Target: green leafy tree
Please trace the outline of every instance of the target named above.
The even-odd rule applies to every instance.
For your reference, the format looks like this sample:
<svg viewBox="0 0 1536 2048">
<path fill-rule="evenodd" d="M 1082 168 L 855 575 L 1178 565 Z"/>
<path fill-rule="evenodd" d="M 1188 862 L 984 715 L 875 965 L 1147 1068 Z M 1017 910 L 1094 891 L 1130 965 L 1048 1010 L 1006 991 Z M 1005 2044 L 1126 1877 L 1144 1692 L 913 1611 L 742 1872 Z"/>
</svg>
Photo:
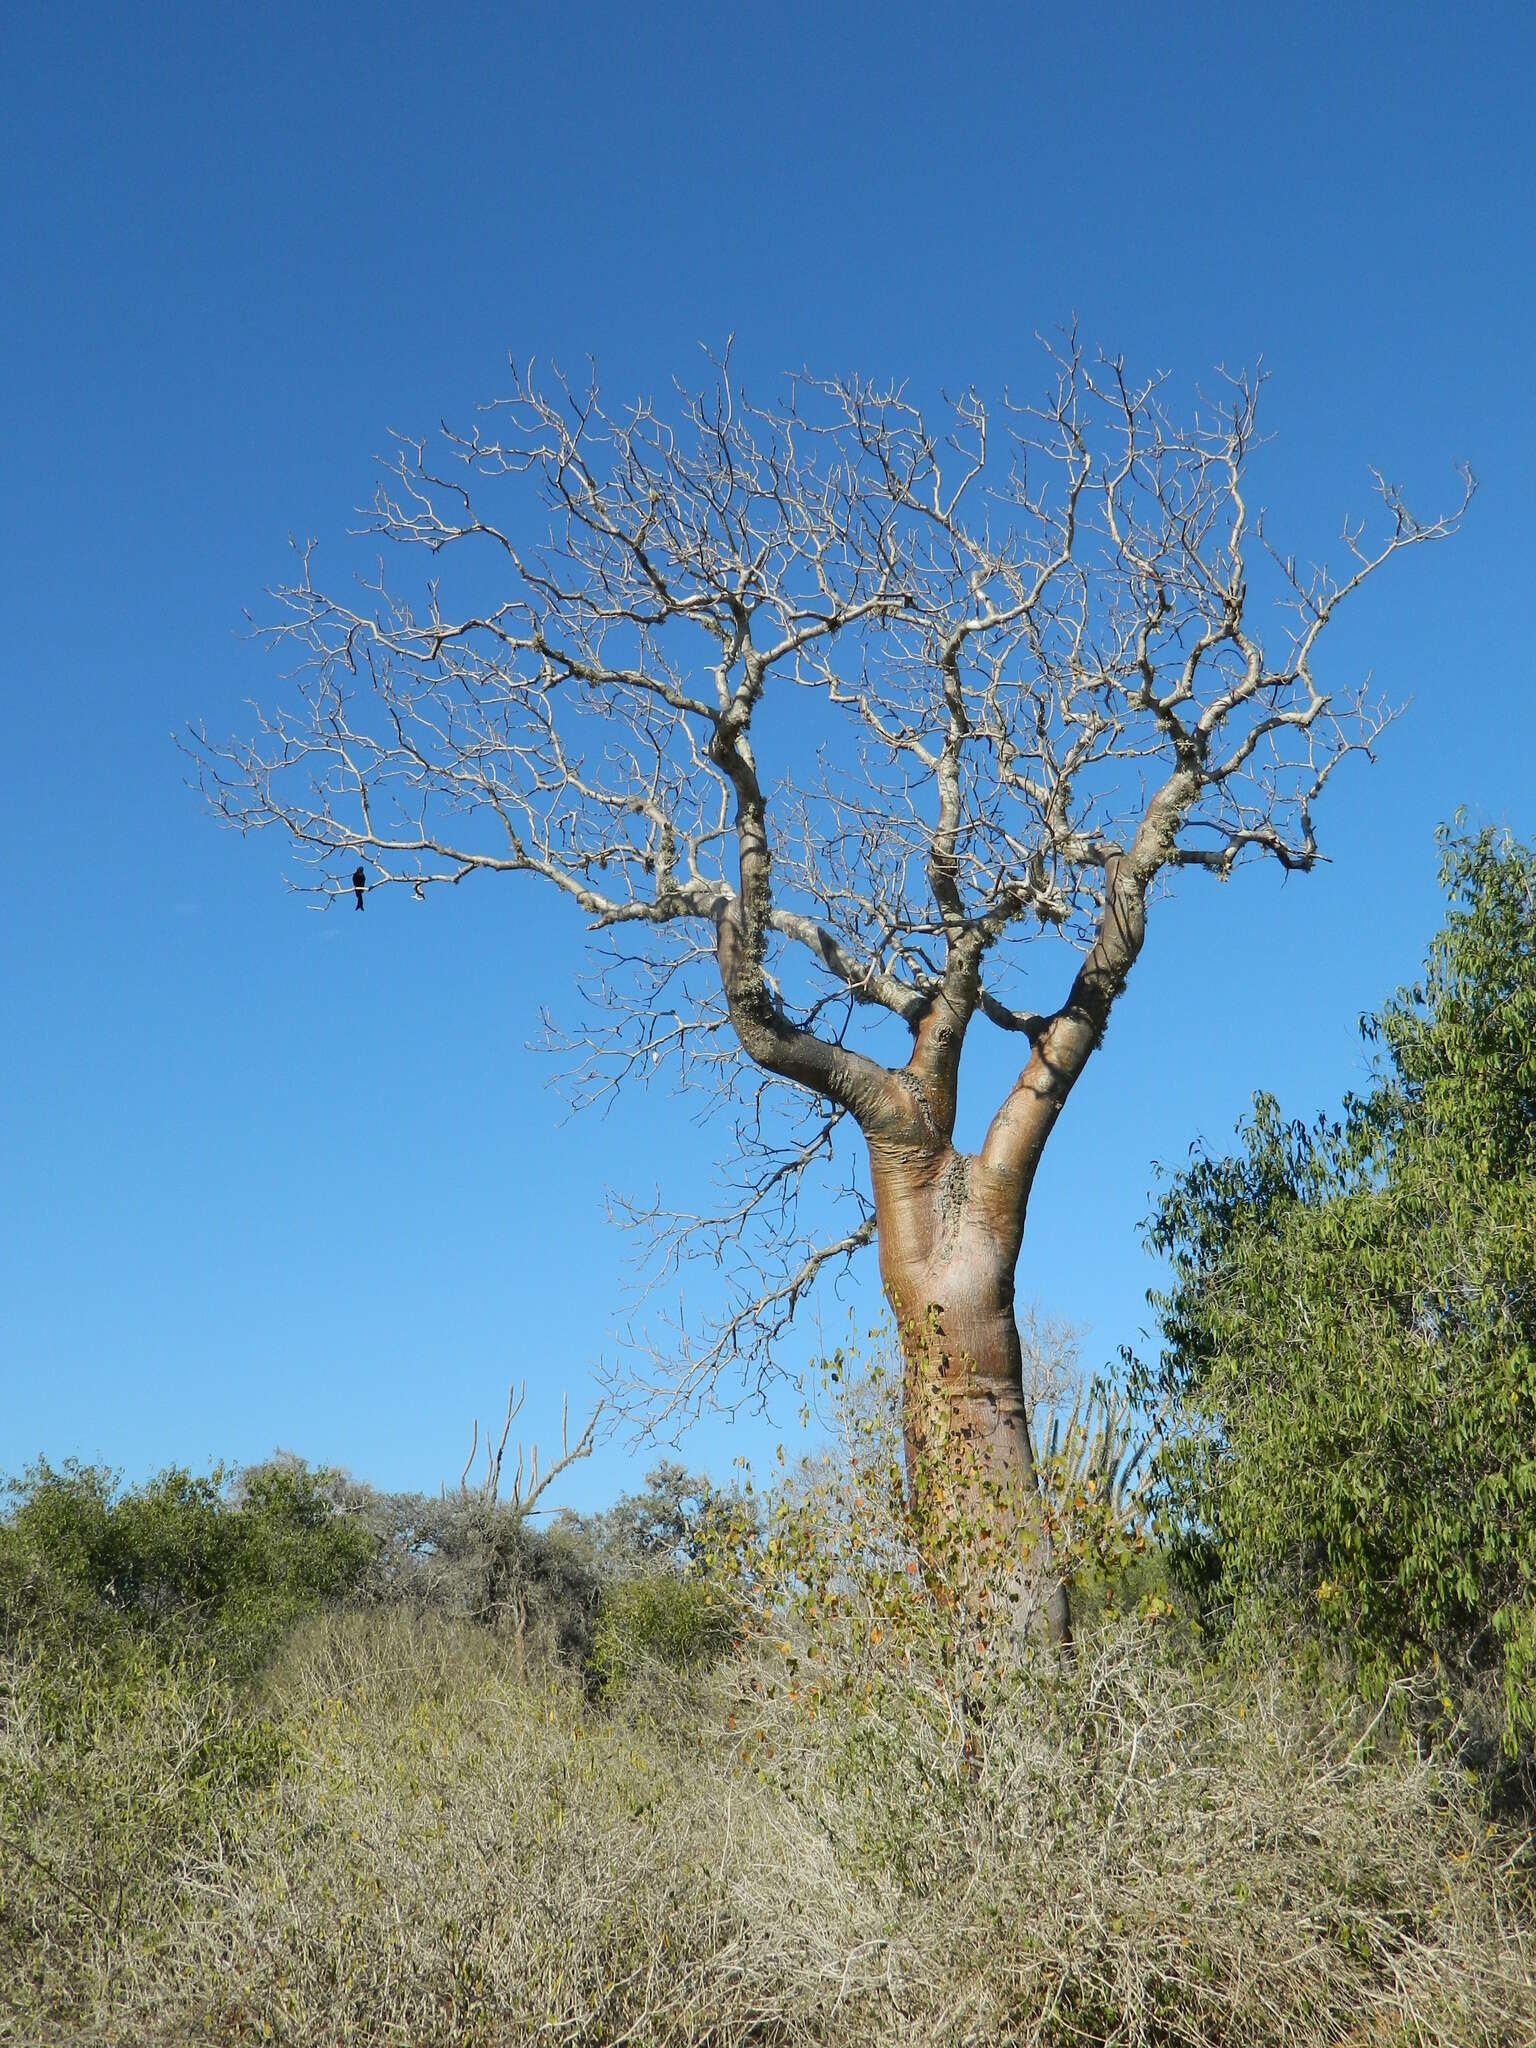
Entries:
<svg viewBox="0 0 1536 2048">
<path fill-rule="evenodd" d="M 1528 1754 L 1536 1735 L 1536 849 L 1489 830 L 1470 835 L 1447 828 L 1440 835 L 1449 915 L 1430 948 L 1421 984 L 1401 991 L 1361 1027 L 1378 1054 L 1370 1090 L 1311 1127 L 1285 1121 L 1274 1098 L 1260 1096 L 1232 1157 L 1197 1155 L 1165 1185 L 1150 1226 L 1151 1244 L 1172 1262 L 1171 1287 L 1158 1297 L 1164 1337 L 1158 1392 L 1177 1401 L 1187 1429 L 1159 1466 L 1176 1565 L 1213 1606 L 1229 1605 L 1239 1617 L 1301 1609 L 1379 1688 L 1401 1672 L 1434 1672 L 1442 1699 L 1459 1709 L 1491 1695 L 1505 1749 Z"/>
<path fill-rule="evenodd" d="M 103 1645 L 148 1640 L 170 1653 L 198 1646 L 236 1676 L 256 1668 L 290 1623 L 314 1607 L 359 1589 L 371 1571 L 376 1545 L 365 1529 L 335 1508 L 334 1476 L 282 1458 L 237 1477 L 222 1465 L 202 1476 L 174 1467 L 137 1486 L 124 1488 L 111 1471 L 68 1461 L 60 1468 L 41 1460 L 8 1487 L 12 1506 L 0 1521 L 0 1638 L 39 1633 Z"/>
</svg>

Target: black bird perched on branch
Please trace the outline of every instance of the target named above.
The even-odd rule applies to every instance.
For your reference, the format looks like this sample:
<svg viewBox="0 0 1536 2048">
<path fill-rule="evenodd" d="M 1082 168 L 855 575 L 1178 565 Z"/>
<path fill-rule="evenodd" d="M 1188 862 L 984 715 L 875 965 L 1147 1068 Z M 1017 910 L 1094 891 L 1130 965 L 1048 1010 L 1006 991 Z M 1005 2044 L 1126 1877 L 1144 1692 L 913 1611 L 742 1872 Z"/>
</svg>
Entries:
<svg viewBox="0 0 1536 2048">
<path fill-rule="evenodd" d="M 360 863 L 352 875 L 352 885 L 356 893 L 356 909 L 361 912 L 364 908 L 364 893 L 367 882 L 366 869 Z"/>
</svg>

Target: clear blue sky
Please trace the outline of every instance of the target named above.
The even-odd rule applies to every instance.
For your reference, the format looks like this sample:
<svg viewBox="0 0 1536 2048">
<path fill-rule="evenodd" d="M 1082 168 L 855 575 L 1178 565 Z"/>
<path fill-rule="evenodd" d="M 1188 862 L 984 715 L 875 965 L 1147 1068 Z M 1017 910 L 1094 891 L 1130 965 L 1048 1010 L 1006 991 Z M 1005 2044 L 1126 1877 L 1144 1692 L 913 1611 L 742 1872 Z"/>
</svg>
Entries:
<svg viewBox="0 0 1536 2048">
<path fill-rule="evenodd" d="M 997 390 L 1033 376 L 1033 331 L 1079 315 L 1088 339 L 1187 377 L 1264 354 L 1272 373 L 1260 487 L 1285 542 L 1316 553 L 1368 499 L 1372 461 L 1436 505 L 1466 458 L 1484 483 L 1463 537 L 1383 578 L 1334 634 L 1327 673 L 1415 698 L 1374 771 L 1341 774 L 1319 822 L 1333 866 L 1287 885 L 1259 870 L 1158 905 L 1146 956 L 1037 1183 L 1020 1293 L 1089 1327 L 1089 1364 L 1138 1333 L 1149 1271 L 1137 1237 L 1154 1159 L 1179 1160 L 1196 1133 L 1223 1138 L 1257 1085 L 1310 1113 L 1360 1077 L 1356 1015 L 1413 973 L 1437 916 L 1432 827 L 1456 807 L 1536 832 L 1531 545 L 1536 529 L 1533 16 L 1523 7 L 698 9 L 325 6 L 8 8 L 0 29 L 0 349 L 5 807 L 0 1158 L 0 1470 L 75 1452 L 144 1473 L 170 1460 L 255 1459 L 279 1443 L 386 1483 L 434 1486 L 461 1463 L 469 1419 L 526 1372 L 530 1429 L 547 1435 L 566 1386 L 576 1406 L 621 1314 L 626 1247 L 603 1223 L 604 1183 L 696 1194 L 709 1160 L 687 1121 L 656 1101 L 569 1126 L 527 1041 L 567 987 L 581 935 L 560 906 L 517 884 L 357 918 L 313 915 L 282 890 L 280 845 L 219 835 L 186 790 L 170 734 L 191 717 L 227 733 L 276 676 L 236 629 L 284 568 L 288 532 L 341 536 L 390 427 L 427 431 L 499 390 L 507 351 L 599 363 L 613 388 L 656 391 L 734 329 L 737 369 L 758 388 L 801 364 Z M 700 1430 L 686 1454 L 716 1471 L 775 1440 L 775 1427 Z M 640 1469 L 614 1446 L 568 1492 L 578 1504 L 608 1497 Z M 966 1098 L 975 1125 L 1008 1075 L 1005 1045 Z"/>
</svg>

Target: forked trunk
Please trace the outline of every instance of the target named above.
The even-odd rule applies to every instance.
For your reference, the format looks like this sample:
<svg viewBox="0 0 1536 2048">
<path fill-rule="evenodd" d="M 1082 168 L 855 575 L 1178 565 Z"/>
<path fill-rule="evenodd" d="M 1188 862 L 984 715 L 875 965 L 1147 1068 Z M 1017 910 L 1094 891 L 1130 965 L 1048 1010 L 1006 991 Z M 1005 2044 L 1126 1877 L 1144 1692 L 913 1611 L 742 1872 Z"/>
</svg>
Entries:
<svg viewBox="0 0 1536 2048">
<path fill-rule="evenodd" d="M 936 834 L 929 875 L 950 936 L 943 981 L 931 998 L 891 998 L 914 1032 L 911 1059 L 899 1072 L 791 1024 L 763 966 L 771 920 L 770 857 L 755 766 L 740 733 L 722 726 L 713 755 L 736 786 L 742 888 L 717 911 L 717 955 L 732 1024 L 743 1048 L 757 1064 L 853 1114 L 869 1147 L 882 1275 L 905 1355 L 906 1463 L 919 1542 L 932 1586 L 951 1592 L 986 1638 L 1030 1633 L 1041 1620 L 1059 1643 L 1069 1640 L 1068 1595 L 1055 1569 L 1029 1434 L 1013 1288 L 1030 1188 L 1049 1134 L 1095 1046 L 1145 935 L 1145 888 L 1162 863 L 1194 788 L 1175 777 L 1160 791 L 1137 835 L 1135 858 L 1105 854 L 1102 921 L 1063 1006 L 1049 1018 L 1010 1018 L 1030 1038 L 1030 1056 L 973 1158 L 954 1149 L 960 1061 L 968 1026 L 983 1003 L 980 970 L 989 935 L 985 923 L 964 918 L 953 859 L 961 796 L 952 752 L 941 775 L 948 823 Z M 962 711 L 951 707 L 951 741 L 966 730 Z"/>
<path fill-rule="evenodd" d="M 1054 1571 L 1031 1441 L 1014 1296 L 1015 1272 L 1022 1240 L 1016 1183 L 946 1144 L 921 1151 L 871 1147 L 882 1280 L 898 1322 L 905 1366 L 904 1423 L 909 1486 L 930 1571 L 972 1609 L 972 1621 L 1025 1635 L 1044 1623 L 1054 1641 L 1069 1640 L 1067 1592 Z M 1012 1610 L 1001 1618 L 990 1610 L 1000 1597 Z"/>
</svg>

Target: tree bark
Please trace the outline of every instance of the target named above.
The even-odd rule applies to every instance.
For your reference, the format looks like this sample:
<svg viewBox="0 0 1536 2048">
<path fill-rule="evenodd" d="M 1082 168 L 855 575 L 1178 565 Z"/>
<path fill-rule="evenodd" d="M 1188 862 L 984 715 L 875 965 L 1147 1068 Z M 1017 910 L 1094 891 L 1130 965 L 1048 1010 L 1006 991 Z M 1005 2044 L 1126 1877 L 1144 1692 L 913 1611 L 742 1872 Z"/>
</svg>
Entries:
<svg viewBox="0 0 1536 2048">
<path fill-rule="evenodd" d="M 1014 1299 L 1015 1273 L 1024 1230 L 1015 1181 L 945 1143 L 900 1145 L 875 1141 L 871 1153 L 882 1280 L 898 1324 L 904 1360 L 904 1426 L 909 1488 L 933 1577 L 947 1580 L 959 1554 L 992 1561 L 969 1585 L 987 1601 L 970 1619 L 988 1629 L 1000 1624 L 989 1603 L 1000 1594 L 1011 1610 L 1000 1621 L 1010 1632 L 1028 1636 L 1041 1622 L 1058 1644 L 1071 1637 L 1067 1589 L 1055 1574 L 1033 1452 Z M 965 1586 L 953 1590 L 969 1606 Z"/>
<path fill-rule="evenodd" d="M 1015 1304 L 1015 1278 L 1034 1173 L 1069 1094 L 1102 1038 L 1108 1016 L 1144 943 L 1146 890 L 1162 837 L 1156 844 L 1137 844 L 1137 858 L 1108 862 L 1102 922 L 1062 1008 L 1038 1026 L 1028 1061 L 993 1121 L 979 1156 L 954 1148 L 959 1062 L 968 1025 L 979 1001 L 979 947 L 963 942 L 953 946 L 942 992 L 917 1028 L 911 1062 L 882 1094 L 878 1116 L 862 1119 L 869 1146 L 882 1280 L 897 1319 L 904 1361 L 904 1424 L 909 1486 L 920 1523 L 936 1530 L 940 1549 L 970 1549 L 1007 1595 L 1022 1634 L 1040 1620 L 1057 1643 L 1070 1641 L 1070 1598 L 1055 1566 L 1030 1434 Z M 1155 803 L 1150 814 L 1160 836 L 1169 822 Z"/>
</svg>

